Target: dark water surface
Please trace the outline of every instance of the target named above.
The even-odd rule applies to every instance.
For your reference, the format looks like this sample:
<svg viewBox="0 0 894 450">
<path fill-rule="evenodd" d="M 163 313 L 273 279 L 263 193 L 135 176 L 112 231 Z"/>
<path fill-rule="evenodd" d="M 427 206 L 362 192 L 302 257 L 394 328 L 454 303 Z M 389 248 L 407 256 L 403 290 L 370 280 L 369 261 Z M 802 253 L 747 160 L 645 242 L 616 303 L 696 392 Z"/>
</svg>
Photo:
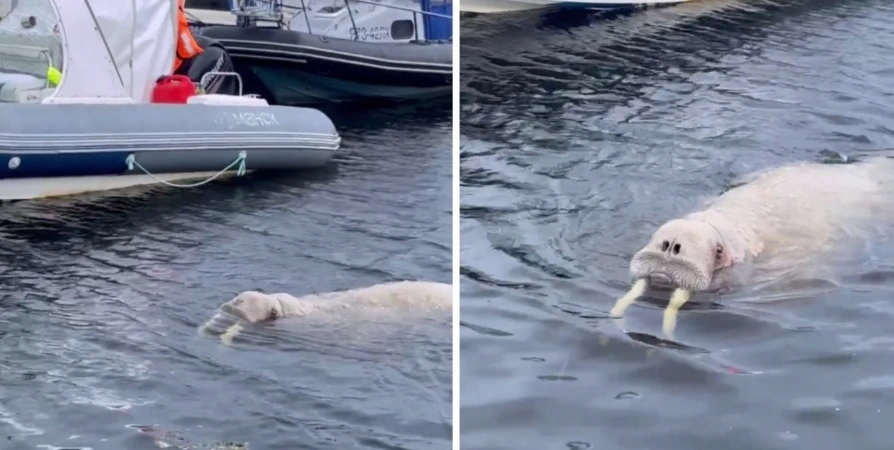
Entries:
<svg viewBox="0 0 894 450">
<path fill-rule="evenodd" d="M 627 312 L 626 334 L 606 316 L 615 300 L 629 288 L 628 260 L 661 222 L 697 208 L 701 200 L 717 194 L 735 177 L 794 160 L 819 160 L 821 150 L 853 152 L 894 147 L 894 2 L 878 0 L 695 0 L 689 4 L 603 20 L 582 12 L 472 17 L 462 20 L 461 166 L 462 181 L 461 430 L 463 450 L 534 449 L 754 449 L 891 449 L 894 442 L 894 270 L 890 257 L 869 260 L 830 292 L 779 302 L 737 302 L 681 311 L 675 337 L 683 346 L 660 342 L 661 306 L 640 302 Z"/>
<path fill-rule="evenodd" d="M 300 294 L 365 286 L 390 280 L 415 279 L 451 282 L 451 159 L 450 107 L 440 107 L 331 112 L 343 138 L 342 157 L 328 170 L 270 176 L 256 174 L 241 180 L 185 190 L 163 190 L 114 198 L 17 203 L 0 208 L 0 409 L 0 449 L 51 448 L 156 449 L 152 440 L 125 425 L 156 425 L 198 445 L 225 440 L 249 442 L 252 449 L 449 448 L 451 440 L 451 317 L 436 317 L 404 323 L 351 322 L 332 317 L 319 321 L 284 320 L 270 327 L 255 327 L 231 348 L 196 330 L 222 302 L 247 289 Z"/>
</svg>

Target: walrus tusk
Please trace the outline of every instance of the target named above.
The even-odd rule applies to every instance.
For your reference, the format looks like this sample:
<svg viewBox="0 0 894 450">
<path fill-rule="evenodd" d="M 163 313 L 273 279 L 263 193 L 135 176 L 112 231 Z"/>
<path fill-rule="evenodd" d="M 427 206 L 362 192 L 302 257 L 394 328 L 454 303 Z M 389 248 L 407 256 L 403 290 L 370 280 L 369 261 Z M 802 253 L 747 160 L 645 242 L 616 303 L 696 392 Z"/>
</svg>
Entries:
<svg viewBox="0 0 894 450">
<path fill-rule="evenodd" d="M 664 312 L 663 319 L 663 332 L 667 338 L 672 339 L 674 330 L 676 325 L 676 321 L 678 310 L 691 298 L 691 292 L 684 289 L 677 289 L 673 292 L 668 305 Z"/>
<path fill-rule="evenodd" d="M 198 332 L 201 334 L 205 334 L 210 326 L 215 321 L 221 316 L 218 312 L 217 314 L 213 315 L 210 319 L 198 327 Z"/>
<path fill-rule="evenodd" d="M 220 338 L 222 343 L 226 345 L 232 345 L 233 339 L 240 333 L 243 328 L 238 322 L 225 330 L 225 332 L 221 334 Z"/>
<path fill-rule="evenodd" d="M 634 303 L 634 301 L 644 293 L 647 286 L 646 278 L 637 280 L 626 294 L 617 300 L 610 313 L 613 317 L 621 317 L 629 306 Z"/>
<path fill-rule="evenodd" d="M 226 329 L 220 336 L 221 341 L 226 345 L 231 345 L 235 337 L 240 333 L 243 328 L 239 323 L 236 323 Z M 220 313 L 217 313 L 210 319 L 201 325 L 198 329 L 200 334 L 204 334 L 208 332 L 208 328 L 220 317 Z"/>
</svg>

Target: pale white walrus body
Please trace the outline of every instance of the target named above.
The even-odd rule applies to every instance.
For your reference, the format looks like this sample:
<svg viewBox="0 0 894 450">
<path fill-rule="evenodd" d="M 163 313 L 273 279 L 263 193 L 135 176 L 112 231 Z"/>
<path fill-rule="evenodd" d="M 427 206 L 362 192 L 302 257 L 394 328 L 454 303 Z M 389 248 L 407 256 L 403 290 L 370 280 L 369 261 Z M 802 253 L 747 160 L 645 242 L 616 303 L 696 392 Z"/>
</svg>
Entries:
<svg viewBox="0 0 894 450">
<path fill-rule="evenodd" d="M 299 317 L 317 314 L 336 314 L 342 311 L 361 312 L 367 314 L 374 310 L 407 311 L 444 311 L 448 312 L 452 310 L 452 286 L 448 284 L 423 281 L 405 281 L 379 284 L 367 287 L 334 292 L 311 294 L 300 297 L 296 297 L 286 293 L 266 294 L 254 291 L 246 291 L 220 306 L 220 310 L 245 321 L 254 323 L 270 321 L 290 317 Z M 242 328 L 239 324 L 235 324 L 224 332 L 221 338 L 225 343 L 230 343 Z"/>
<path fill-rule="evenodd" d="M 630 273 L 635 282 L 630 292 L 616 302 L 611 314 L 619 316 L 650 284 L 676 288 L 665 314 L 664 333 L 671 336 L 675 323 L 676 311 L 688 300 L 691 292 L 718 288 L 730 281 L 723 278 L 723 272 L 737 265 L 759 263 L 786 269 L 833 255 L 850 239 L 858 237 L 873 229 L 880 223 L 890 223 L 894 213 L 894 159 L 874 158 L 865 161 L 846 165 L 807 163 L 785 166 L 754 175 L 750 181 L 723 194 L 708 205 L 706 209 L 666 223 L 655 232 L 647 245 L 634 256 L 630 265 Z"/>
</svg>

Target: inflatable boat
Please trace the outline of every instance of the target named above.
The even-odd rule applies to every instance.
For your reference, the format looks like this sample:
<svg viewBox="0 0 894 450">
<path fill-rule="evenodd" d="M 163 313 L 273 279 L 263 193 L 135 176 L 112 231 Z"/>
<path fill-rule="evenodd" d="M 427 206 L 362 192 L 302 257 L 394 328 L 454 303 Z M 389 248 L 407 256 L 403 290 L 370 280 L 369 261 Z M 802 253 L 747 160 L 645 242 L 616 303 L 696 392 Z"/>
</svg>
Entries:
<svg viewBox="0 0 894 450">
<path fill-rule="evenodd" d="M 305 105 L 353 100 L 376 99 L 399 100 L 422 99 L 450 95 L 452 87 L 452 2 L 439 0 L 388 0 L 378 1 L 356 0 L 241 0 L 233 4 L 234 23 L 220 24 L 220 16 L 192 10 L 200 34 L 221 43 L 234 62 L 235 69 L 245 81 L 247 91 L 257 94 L 276 104 Z"/>
<path fill-rule="evenodd" d="M 182 103 L 151 103 L 158 88 L 156 80 L 170 73 L 174 56 L 177 0 L 142 0 L 133 3 L 114 0 L 30 0 L 18 3 L 0 22 L 0 200 L 20 200 L 160 183 L 175 186 L 196 186 L 223 176 L 239 175 L 254 170 L 292 170 L 324 166 L 339 148 L 340 138 L 329 118 L 315 109 L 271 106 L 264 99 L 239 95 L 203 94 L 188 95 Z M 231 76 L 238 80 L 238 74 L 208 72 L 208 76 Z"/>
</svg>

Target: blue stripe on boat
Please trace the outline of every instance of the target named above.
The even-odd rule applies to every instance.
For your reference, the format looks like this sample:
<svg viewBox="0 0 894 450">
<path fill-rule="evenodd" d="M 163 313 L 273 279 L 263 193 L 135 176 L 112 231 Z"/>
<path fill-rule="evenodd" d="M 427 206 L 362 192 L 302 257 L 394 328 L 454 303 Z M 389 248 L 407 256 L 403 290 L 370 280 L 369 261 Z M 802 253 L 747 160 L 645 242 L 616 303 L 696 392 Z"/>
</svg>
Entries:
<svg viewBox="0 0 894 450">
<path fill-rule="evenodd" d="M 9 167 L 9 163 L 12 157 L 5 155 L 0 155 L 0 178 L 56 177 L 69 176 L 90 176 L 123 174 L 127 172 L 126 159 L 132 152 L 121 151 L 113 152 L 70 154 L 23 154 L 18 157 L 20 161 L 18 166 L 13 171 Z"/>
</svg>

